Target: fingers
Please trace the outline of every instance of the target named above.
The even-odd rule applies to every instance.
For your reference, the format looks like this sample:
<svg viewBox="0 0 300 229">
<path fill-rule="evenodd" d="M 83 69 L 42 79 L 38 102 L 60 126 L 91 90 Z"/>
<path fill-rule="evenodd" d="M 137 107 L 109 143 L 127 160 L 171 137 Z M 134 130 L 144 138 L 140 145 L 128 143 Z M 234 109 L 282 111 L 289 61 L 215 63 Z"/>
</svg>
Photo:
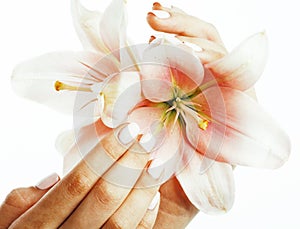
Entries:
<svg viewBox="0 0 300 229">
<path fill-rule="evenodd" d="M 215 42 L 205 39 L 197 37 L 196 37 L 176 36 L 176 38 L 183 42 L 192 44 L 197 46 L 202 49 L 200 50 L 202 51 L 195 51 L 195 53 L 201 60 L 203 64 L 211 62 L 221 58 L 227 54 L 227 50 L 221 45 Z"/>
<path fill-rule="evenodd" d="M 136 143 L 130 147 L 126 153 L 110 169 L 95 185 L 89 194 L 61 227 L 62 228 L 98 228 L 104 224 L 109 218 L 120 206 L 124 201 L 139 178 L 148 162 L 150 155 L 141 147 L 139 143 Z"/>
<path fill-rule="evenodd" d="M 176 229 L 185 228 L 192 219 L 198 212 L 198 211 L 189 200 L 185 194 L 178 181 L 175 176 L 169 180 L 160 187 L 161 198 L 160 202 L 160 206 L 156 221 L 154 227 L 155 228 L 165 228 L 165 225 L 168 225 L 168 228 L 172 228 Z"/>
<path fill-rule="evenodd" d="M 140 229 L 150 229 L 154 227 L 156 219 L 158 214 L 160 198 L 160 194 L 158 191 L 157 193 L 152 201 L 149 206 L 144 216 L 137 227 L 135 228 Z"/>
<path fill-rule="evenodd" d="M 134 188 L 126 199 L 113 215 L 109 219 L 104 225 L 103 229 L 116 228 L 121 228 L 128 229 L 135 228 L 144 220 L 141 225 L 150 225 L 154 224 L 156 216 L 155 209 L 158 205 L 160 196 L 158 190 L 159 187 L 155 187 L 147 188 Z M 146 228 L 151 228 L 150 226 Z"/>
<path fill-rule="evenodd" d="M 4 202 L 0 207 L 0 228 L 7 228 L 19 217 L 31 207 L 44 196 L 53 185 L 59 181 L 59 177 L 57 174 L 53 174 L 40 181 L 35 187 L 21 188 L 16 189 L 9 193 Z"/>
<path fill-rule="evenodd" d="M 161 6 L 159 3 L 153 3 L 153 10 L 161 10 L 166 12 L 170 14 L 170 17 L 166 18 L 161 18 L 157 17 L 153 12 L 149 12 L 147 16 L 147 20 L 149 24 L 153 29 L 158 31 L 176 34 L 183 36 L 197 37 L 204 38 L 208 40 L 213 41 L 221 45 L 223 45 L 222 41 L 219 34 L 213 25 L 199 19 L 193 16 L 186 14 L 175 7 L 169 8 Z"/>
<path fill-rule="evenodd" d="M 51 228 L 58 228 L 72 212 L 87 194 L 101 176 L 114 164 L 116 160 L 124 154 L 129 146 L 129 145 L 120 144 L 119 135 L 125 128 L 124 125 L 115 131 L 110 133 L 104 138 L 75 166 L 73 170 L 52 189 L 45 195 L 43 199 L 36 204 L 35 207 L 30 209 L 14 223 L 14 228 L 24 228 L 24 224 L 29 228 L 38 228 L 42 227 Z"/>
</svg>

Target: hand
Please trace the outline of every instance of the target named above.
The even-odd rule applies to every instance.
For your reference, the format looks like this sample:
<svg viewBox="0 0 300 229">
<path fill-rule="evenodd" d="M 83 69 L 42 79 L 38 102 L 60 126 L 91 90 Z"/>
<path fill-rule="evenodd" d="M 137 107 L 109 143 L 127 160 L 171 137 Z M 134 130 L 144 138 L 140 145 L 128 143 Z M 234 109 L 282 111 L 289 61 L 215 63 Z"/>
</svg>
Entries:
<svg viewBox="0 0 300 229">
<path fill-rule="evenodd" d="M 151 228 L 154 224 L 158 208 L 158 204 L 150 204 L 157 193 L 159 187 L 155 186 L 145 189 L 138 188 L 134 189 L 132 187 L 141 187 L 143 183 L 147 182 L 153 178 L 144 169 L 147 165 L 149 159 L 149 155 L 134 138 L 128 144 L 120 144 L 119 140 L 115 137 L 115 133 L 111 132 L 104 138 L 60 181 L 49 190 L 41 190 L 35 187 L 13 191 L 8 197 L 0 209 L 0 214 L 8 217 L 0 217 L 0 225 L 5 228 L 75 228 L 98 228 L 102 226 L 105 228 Z M 128 178 L 127 187 L 122 187 L 108 182 L 105 178 L 120 176 L 120 165 L 127 168 L 133 168 L 135 172 L 131 173 L 130 177 L 125 175 Z M 123 126 L 117 130 L 117 136 L 127 128 Z M 26 199 L 22 197 L 25 193 L 29 193 L 30 198 Z M 148 210 L 149 205 L 152 207 Z"/>
</svg>

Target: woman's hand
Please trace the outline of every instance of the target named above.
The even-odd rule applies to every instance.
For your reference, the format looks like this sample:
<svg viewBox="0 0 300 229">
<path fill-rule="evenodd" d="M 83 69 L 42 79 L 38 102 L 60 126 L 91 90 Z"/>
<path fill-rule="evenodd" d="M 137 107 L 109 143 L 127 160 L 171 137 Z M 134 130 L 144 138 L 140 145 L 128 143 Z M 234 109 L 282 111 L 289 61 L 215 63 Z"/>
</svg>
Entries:
<svg viewBox="0 0 300 229">
<path fill-rule="evenodd" d="M 129 142 L 128 136 L 124 139 L 120 139 L 124 132 L 128 133 L 127 127 L 122 126 L 115 132 L 111 132 L 98 143 L 63 179 L 58 181 L 49 191 L 44 182 L 45 191 L 38 186 L 25 189 L 18 189 L 10 193 L 0 209 L 0 225 L 4 228 L 92 228 L 98 228 L 102 226 L 104 228 L 151 228 L 155 221 L 158 208 L 159 195 L 157 195 L 159 186 L 154 186 L 142 188 L 144 184 L 148 184 L 155 181 L 147 171 L 147 167 L 150 156 L 137 140 L 136 136 L 132 136 Z M 127 180 L 126 187 L 115 184 L 109 182 L 110 177 L 122 177 Z M 122 168 L 132 168 L 125 170 L 123 172 Z M 126 174 L 127 170 L 131 174 Z"/>
</svg>

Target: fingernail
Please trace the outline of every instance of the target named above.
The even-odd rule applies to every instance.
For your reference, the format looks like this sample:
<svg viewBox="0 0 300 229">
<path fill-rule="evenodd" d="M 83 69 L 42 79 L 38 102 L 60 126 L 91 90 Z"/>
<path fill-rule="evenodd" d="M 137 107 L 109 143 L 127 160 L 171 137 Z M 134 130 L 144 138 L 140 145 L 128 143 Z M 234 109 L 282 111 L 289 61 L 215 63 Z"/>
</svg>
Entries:
<svg viewBox="0 0 300 229">
<path fill-rule="evenodd" d="M 135 123 L 130 123 L 122 129 L 120 131 L 118 135 L 118 137 L 121 143 L 126 145 L 135 139 L 138 135 L 140 131 L 140 130 L 139 126 Z"/>
<path fill-rule="evenodd" d="M 164 171 L 163 161 L 158 158 L 157 158 L 153 160 L 148 168 L 147 172 L 155 179 L 159 179 Z"/>
<path fill-rule="evenodd" d="M 153 199 L 152 200 L 149 206 L 148 205 L 148 210 L 154 210 L 158 204 L 160 200 L 160 192 L 157 192 Z"/>
<path fill-rule="evenodd" d="M 59 178 L 58 174 L 54 173 L 50 175 L 45 178 L 36 184 L 36 187 L 41 190 L 45 190 L 51 187 L 58 182 L 60 178 Z"/>
<path fill-rule="evenodd" d="M 151 152 L 155 146 L 156 144 L 156 140 L 152 134 L 148 133 L 144 135 L 143 135 L 139 142 L 142 147 L 148 152 Z"/>
</svg>

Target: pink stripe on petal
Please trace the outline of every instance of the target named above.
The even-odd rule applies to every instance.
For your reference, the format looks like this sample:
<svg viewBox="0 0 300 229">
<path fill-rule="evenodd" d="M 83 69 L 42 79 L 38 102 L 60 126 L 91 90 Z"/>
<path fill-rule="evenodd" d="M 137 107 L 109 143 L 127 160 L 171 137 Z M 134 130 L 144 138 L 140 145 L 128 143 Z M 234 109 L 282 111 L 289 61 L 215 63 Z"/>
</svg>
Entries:
<svg viewBox="0 0 300 229">
<path fill-rule="evenodd" d="M 178 47 L 163 44 L 159 41 L 155 41 L 150 44 L 149 48 L 145 50 L 143 57 L 143 64 L 141 67 L 141 72 L 143 84 L 143 92 L 146 98 L 148 98 L 153 101 L 165 101 L 172 98 L 173 88 L 178 87 L 183 92 L 187 93 L 199 86 L 203 79 L 204 70 L 198 59 L 193 55 Z"/>
<path fill-rule="evenodd" d="M 145 135 L 150 134 L 155 140 L 155 145 L 151 153 L 151 157 L 156 161 L 155 168 L 150 168 L 153 170 L 164 170 L 158 182 L 163 182 L 169 179 L 173 175 L 180 169 L 180 161 L 182 158 L 182 149 L 183 139 L 180 125 L 176 122 L 173 126 L 172 124 L 166 125 L 162 122 L 162 116 L 166 109 L 159 107 L 143 107 L 133 110 L 129 117 L 129 121 L 139 124 L 141 134 Z"/>
<path fill-rule="evenodd" d="M 290 141 L 288 137 L 275 121 L 251 98 L 244 93 L 240 91 L 228 88 L 221 88 L 222 93 L 226 110 L 226 119 L 223 118 L 223 113 L 214 102 L 214 100 L 210 100 L 209 107 L 212 117 L 216 122 L 210 125 L 206 131 L 199 129 L 195 123 L 192 123 L 191 117 L 187 126 L 187 133 L 196 133 L 193 137 L 189 137 L 190 142 L 201 152 L 207 156 L 214 159 L 227 161 L 232 164 L 236 164 L 257 167 L 276 168 L 282 165 L 288 158 L 290 151 Z M 204 91 L 202 96 L 206 98 L 215 98 L 220 89 L 215 86 Z M 214 147 L 213 142 L 221 142 L 220 147 Z M 204 99 L 199 97 L 199 102 Z M 222 126 L 226 128 L 224 133 Z"/>
</svg>

